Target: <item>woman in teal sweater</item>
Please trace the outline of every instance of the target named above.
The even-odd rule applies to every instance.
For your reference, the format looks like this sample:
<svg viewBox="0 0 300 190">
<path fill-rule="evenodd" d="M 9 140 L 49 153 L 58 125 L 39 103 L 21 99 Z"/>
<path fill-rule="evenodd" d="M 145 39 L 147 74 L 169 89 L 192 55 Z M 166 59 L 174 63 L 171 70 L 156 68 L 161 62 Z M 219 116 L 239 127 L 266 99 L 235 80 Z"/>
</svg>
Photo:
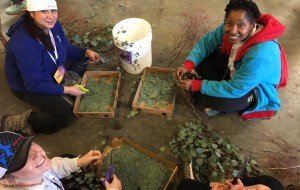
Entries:
<svg viewBox="0 0 300 190">
<path fill-rule="evenodd" d="M 188 56 L 184 64 L 177 69 L 177 75 L 180 80 L 179 85 L 181 88 L 195 92 L 193 96 L 196 104 L 200 105 L 208 115 L 214 115 L 220 112 L 227 113 L 241 111 L 243 119 L 270 118 L 275 115 L 280 108 L 281 104 L 278 96 L 277 88 L 285 86 L 287 81 L 287 64 L 283 50 L 277 41 L 277 37 L 283 34 L 285 27 L 271 15 L 267 14 L 261 14 L 256 4 L 250 0 L 231 0 L 225 10 L 226 13 L 224 23 L 198 41 Z M 183 80 L 182 77 L 194 69 L 201 76 L 200 80 Z"/>
</svg>

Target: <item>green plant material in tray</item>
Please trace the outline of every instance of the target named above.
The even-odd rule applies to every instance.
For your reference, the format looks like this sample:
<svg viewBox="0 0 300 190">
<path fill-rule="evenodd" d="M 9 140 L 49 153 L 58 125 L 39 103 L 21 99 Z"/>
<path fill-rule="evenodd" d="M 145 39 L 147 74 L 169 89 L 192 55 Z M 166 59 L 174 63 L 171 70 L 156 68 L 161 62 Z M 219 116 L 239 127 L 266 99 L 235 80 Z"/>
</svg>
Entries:
<svg viewBox="0 0 300 190">
<path fill-rule="evenodd" d="M 101 175 L 105 176 L 110 163 L 110 158 L 112 155 L 112 163 L 114 170 L 114 172 L 122 182 L 122 190 L 138 190 L 136 189 L 145 190 L 162 190 L 166 185 L 168 181 L 172 174 L 171 170 L 170 170 L 165 166 L 161 163 L 127 145 L 123 144 L 119 149 L 113 149 L 111 153 L 103 160 L 101 171 Z"/>
<path fill-rule="evenodd" d="M 144 103 L 146 107 L 150 107 L 159 109 L 167 107 L 170 104 L 174 103 L 175 98 L 177 89 L 176 83 L 175 81 L 172 73 L 167 74 L 151 73 L 147 73 L 142 84 L 142 87 L 139 96 L 138 103 L 140 106 L 143 102 Z"/>
<path fill-rule="evenodd" d="M 115 78 L 98 78 L 96 79 L 89 79 L 86 85 L 86 88 L 89 89 L 89 92 L 82 96 L 81 99 L 79 109 L 80 112 L 112 112 L 113 110 L 113 106 L 115 98 L 115 93 L 117 86 L 117 82 L 119 81 Z"/>
</svg>

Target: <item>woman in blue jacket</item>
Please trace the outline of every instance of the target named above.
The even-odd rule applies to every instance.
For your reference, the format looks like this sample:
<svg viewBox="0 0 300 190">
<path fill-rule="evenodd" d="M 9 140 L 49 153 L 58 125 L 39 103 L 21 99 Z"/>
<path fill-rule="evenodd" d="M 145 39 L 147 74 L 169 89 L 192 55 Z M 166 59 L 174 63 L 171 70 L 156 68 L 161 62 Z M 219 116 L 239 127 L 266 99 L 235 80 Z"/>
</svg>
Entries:
<svg viewBox="0 0 300 190">
<path fill-rule="evenodd" d="M 22 100 L 38 108 L 38 112 L 29 110 L 21 115 L 7 116 L 3 116 L 1 119 L 0 131 L 7 130 L 19 132 L 29 136 L 32 132 L 43 133 L 52 133 L 73 121 L 74 117 L 72 111 L 72 102 L 68 96 L 74 97 L 86 94 L 79 87 L 75 85 L 76 81 L 69 86 L 65 84 L 65 76 L 67 72 L 77 76 L 77 79 L 82 76 L 86 68 L 86 64 L 83 63 L 88 59 L 93 62 L 99 59 L 99 54 L 91 50 L 78 47 L 71 45 L 65 36 L 61 25 L 58 19 L 56 0 L 27 0 L 27 10 L 24 16 L 19 19 L 16 24 L 12 26 L 8 32 L 11 37 L 6 48 L 5 73 L 8 84 L 13 94 Z M 66 60 L 73 60 L 77 63 L 66 64 Z"/>
<path fill-rule="evenodd" d="M 225 16 L 224 23 L 198 41 L 188 56 L 184 64 L 177 69 L 177 75 L 180 80 L 179 85 L 181 88 L 195 92 L 193 96 L 196 104 L 200 105 L 209 116 L 214 115 L 220 112 L 227 113 L 241 111 L 243 119 L 270 118 L 275 115 L 280 108 L 281 104 L 278 96 L 277 88 L 285 86 L 287 81 L 287 63 L 285 57 L 284 51 L 277 41 L 277 37 L 284 33 L 285 27 L 271 15 L 267 14 L 261 14 L 256 4 L 251 0 L 230 0 L 225 10 Z M 183 79 L 182 77 L 194 69 L 198 73 L 201 78 L 200 80 Z"/>
</svg>

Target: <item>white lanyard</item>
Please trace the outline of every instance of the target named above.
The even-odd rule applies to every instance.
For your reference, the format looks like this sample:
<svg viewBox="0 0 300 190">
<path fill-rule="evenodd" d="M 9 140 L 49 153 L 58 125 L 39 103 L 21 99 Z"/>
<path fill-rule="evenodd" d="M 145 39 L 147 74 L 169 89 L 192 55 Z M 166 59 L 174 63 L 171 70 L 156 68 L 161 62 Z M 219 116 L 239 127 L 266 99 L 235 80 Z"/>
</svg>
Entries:
<svg viewBox="0 0 300 190">
<path fill-rule="evenodd" d="M 58 55 L 55 42 L 53 35 L 50 29 L 49 32 L 49 33 L 52 44 L 54 48 L 54 51 L 55 59 L 49 51 L 48 52 L 48 53 L 53 61 L 54 61 L 55 65 L 57 66 L 56 60 L 58 59 Z"/>
<path fill-rule="evenodd" d="M 48 181 L 55 185 L 59 190 L 64 190 L 62 183 L 53 176 L 52 174 L 48 173 L 44 173 L 44 178 Z"/>
</svg>

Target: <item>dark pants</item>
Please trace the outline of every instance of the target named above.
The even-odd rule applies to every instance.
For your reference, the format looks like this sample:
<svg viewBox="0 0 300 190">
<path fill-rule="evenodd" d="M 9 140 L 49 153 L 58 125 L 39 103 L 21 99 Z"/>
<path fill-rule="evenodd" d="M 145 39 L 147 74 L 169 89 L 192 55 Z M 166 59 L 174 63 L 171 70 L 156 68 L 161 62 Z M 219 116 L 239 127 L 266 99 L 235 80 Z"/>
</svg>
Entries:
<svg viewBox="0 0 300 190">
<path fill-rule="evenodd" d="M 54 132 L 58 130 L 72 122 L 74 118 L 72 111 L 73 105 L 70 105 L 63 97 L 63 95 L 53 95 L 37 94 L 19 91 L 12 90 L 13 94 L 21 100 L 37 108 L 39 111 L 35 112 L 31 112 L 28 119 L 29 124 L 30 124 L 35 132 L 40 133 L 44 133 L 49 134 Z"/>
<path fill-rule="evenodd" d="M 211 108 L 219 111 L 223 113 L 229 113 L 234 112 L 241 111 L 251 106 L 255 103 L 254 95 L 252 91 L 250 91 L 243 96 L 238 98 L 224 98 L 209 96 L 198 92 L 193 95 L 194 99 L 196 105 L 200 105 L 203 108 Z M 230 72 L 228 69 L 228 57 L 220 54 L 219 52 L 215 52 L 206 58 L 195 68 L 197 72 L 202 78 L 202 79 L 219 81 L 224 80 L 230 80 Z"/>
<path fill-rule="evenodd" d="M 250 186 L 260 184 L 264 185 L 268 187 L 273 190 L 282 190 L 284 189 L 282 184 L 277 179 L 270 176 L 257 176 L 259 177 L 254 177 L 242 179 L 242 184 L 243 182 L 244 186 Z M 179 183 L 177 190 L 209 190 L 211 189 L 209 185 L 210 184 L 205 184 L 198 181 L 189 179 L 185 179 Z"/>
<path fill-rule="evenodd" d="M 14 4 L 19 4 L 24 0 L 12 0 L 10 1 Z"/>
<path fill-rule="evenodd" d="M 76 98 L 68 95 L 58 95 L 38 94 L 21 91 L 18 91 L 11 89 L 12 93 L 21 100 L 37 108 L 39 111 L 33 111 L 29 116 L 28 121 L 31 126 L 35 132 L 40 133 L 44 133 L 49 134 L 54 132 L 62 128 L 70 123 L 74 120 L 74 116 L 72 111 L 73 107 L 73 103 Z M 82 62 L 77 62 L 68 61 L 66 66 L 68 71 L 73 71 L 77 73 L 82 77 L 87 65 Z"/>
</svg>

